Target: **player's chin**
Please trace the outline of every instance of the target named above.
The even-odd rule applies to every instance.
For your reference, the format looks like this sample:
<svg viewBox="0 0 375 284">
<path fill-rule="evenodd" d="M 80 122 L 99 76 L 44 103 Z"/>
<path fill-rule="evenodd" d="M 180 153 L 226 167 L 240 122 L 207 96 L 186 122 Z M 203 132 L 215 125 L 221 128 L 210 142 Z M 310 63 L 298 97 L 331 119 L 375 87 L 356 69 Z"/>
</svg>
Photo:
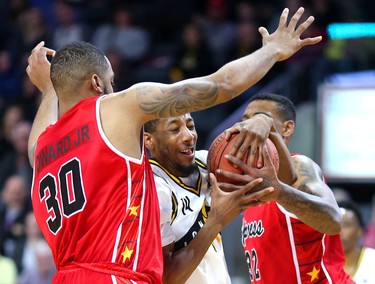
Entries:
<svg viewBox="0 0 375 284">
<path fill-rule="evenodd" d="M 189 168 L 195 165 L 195 156 L 193 155 L 194 156 L 186 155 L 180 155 L 179 159 L 178 160 L 179 164 L 183 167 L 185 167 Z"/>
<path fill-rule="evenodd" d="M 181 160 L 176 164 L 174 166 L 178 171 L 184 174 L 184 176 L 187 176 L 193 173 L 198 169 L 194 159 L 190 160 L 192 161 L 181 161 Z"/>
</svg>

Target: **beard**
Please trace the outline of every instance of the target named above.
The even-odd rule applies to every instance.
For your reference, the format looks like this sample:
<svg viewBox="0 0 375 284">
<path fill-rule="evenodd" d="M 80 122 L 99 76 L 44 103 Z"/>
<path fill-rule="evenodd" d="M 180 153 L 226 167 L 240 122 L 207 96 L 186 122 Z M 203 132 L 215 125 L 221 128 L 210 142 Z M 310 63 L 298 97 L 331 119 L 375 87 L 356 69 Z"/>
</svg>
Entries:
<svg viewBox="0 0 375 284">
<path fill-rule="evenodd" d="M 103 91 L 103 95 L 109 94 L 110 92 L 109 88 L 106 86 L 104 86 Z"/>
<path fill-rule="evenodd" d="M 176 170 L 180 173 L 181 173 L 181 177 L 185 177 L 189 176 L 195 172 L 198 171 L 198 167 L 197 164 L 194 163 L 189 165 L 175 164 L 174 166 Z"/>
</svg>

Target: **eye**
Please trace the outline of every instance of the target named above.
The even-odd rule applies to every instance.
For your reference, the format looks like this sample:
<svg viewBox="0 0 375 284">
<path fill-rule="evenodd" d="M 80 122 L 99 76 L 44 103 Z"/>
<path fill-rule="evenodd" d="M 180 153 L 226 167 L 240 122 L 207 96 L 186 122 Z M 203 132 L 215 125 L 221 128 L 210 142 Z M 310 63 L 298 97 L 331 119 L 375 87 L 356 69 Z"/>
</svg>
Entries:
<svg viewBox="0 0 375 284">
<path fill-rule="evenodd" d="M 169 131 L 173 133 L 177 133 L 179 130 L 179 128 L 171 128 Z"/>
<path fill-rule="evenodd" d="M 192 125 L 188 125 L 187 128 L 192 131 L 195 131 L 195 125 L 194 124 Z"/>
</svg>

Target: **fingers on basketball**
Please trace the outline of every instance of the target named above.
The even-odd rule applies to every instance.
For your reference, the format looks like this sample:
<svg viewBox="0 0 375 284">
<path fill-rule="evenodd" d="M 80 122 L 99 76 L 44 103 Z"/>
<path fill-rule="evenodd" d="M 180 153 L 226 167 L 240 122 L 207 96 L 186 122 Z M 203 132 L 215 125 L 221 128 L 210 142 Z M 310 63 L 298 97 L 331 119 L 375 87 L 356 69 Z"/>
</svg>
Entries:
<svg viewBox="0 0 375 284">
<path fill-rule="evenodd" d="M 216 170 L 220 169 L 234 173 L 243 174 L 242 170 L 233 166 L 225 157 L 225 155 L 230 153 L 230 152 L 238 134 L 236 133 L 231 136 L 229 140 L 225 140 L 225 133 L 223 132 L 214 139 L 209 148 L 207 160 L 207 165 L 209 172 L 214 174 L 218 182 L 233 183 L 235 184 L 235 181 L 223 176 L 217 175 Z M 279 167 L 279 156 L 276 147 L 270 139 L 267 139 L 266 142 L 270 158 L 277 171 Z M 250 149 L 247 149 L 242 159 L 246 164 L 248 164 L 250 153 Z M 253 167 L 256 167 L 258 160 L 257 156 L 253 163 Z"/>
</svg>

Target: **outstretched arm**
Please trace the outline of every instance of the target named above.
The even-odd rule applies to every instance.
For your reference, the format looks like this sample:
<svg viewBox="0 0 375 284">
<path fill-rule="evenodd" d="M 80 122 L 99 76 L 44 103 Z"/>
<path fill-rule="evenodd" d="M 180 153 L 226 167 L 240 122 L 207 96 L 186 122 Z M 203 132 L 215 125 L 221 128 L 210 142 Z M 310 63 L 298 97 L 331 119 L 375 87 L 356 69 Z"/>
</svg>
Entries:
<svg viewBox="0 0 375 284">
<path fill-rule="evenodd" d="M 136 99 L 132 103 L 135 109 L 140 109 L 142 124 L 148 120 L 160 117 L 178 116 L 190 112 L 201 110 L 227 101 L 239 95 L 259 81 L 272 67 L 276 62 L 285 60 L 291 56 L 304 46 L 318 43 L 322 37 L 300 39 L 302 33 L 313 23 L 314 19 L 311 15 L 306 21 L 299 25 L 296 24 L 300 19 L 305 9 L 301 8 L 293 15 L 289 23 L 287 23 L 289 10 L 285 8 L 281 15 L 278 27 L 275 32 L 271 34 L 262 26 L 259 30 L 263 39 L 263 47 L 251 54 L 226 64 L 216 72 L 208 76 L 181 81 L 170 85 L 161 84 L 145 83 L 138 84 L 120 94 L 119 98 L 127 98 L 132 97 Z M 113 105 L 122 106 L 122 102 L 114 102 Z M 129 101 L 126 101 L 126 105 L 129 106 Z"/>
<path fill-rule="evenodd" d="M 29 161 L 32 167 L 34 163 L 34 154 L 37 140 L 41 133 L 51 124 L 57 121 L 58 115 L 58 100 L 50 78 L 50 63 L 47 58 L 47 55 L 53 56 L 55 52 L 54 50 L 44 47 L 44 42 L 40 42 L 33 50 L 28 60 L 28 64 L 26 71 L 33 84 L 37 86 L 42 93 L 42 99 L 33 123 L 28 142 L 28 151 Z"/>
<path fill-rule="evenodd" d="M 186 281 L 197 267 L 212 244 L 214 240 L 227 224 L 228 224 L 239 214 L 248 207 L 257 205 L 259 204 L 253 201 L 273 192 L 273 188 L 266 188 L 260 191 L 253 193 L 249 193 L 253 187 L 259 186 L 261 179 L 255 179 L 245 186 L 241 187 L 238 191 L 230 193 L 225 193 L 218 188 L 215 177 L 211 174 L 212 188 L 212 206 L 205 224 L 191 242 L 187 246 L 176 252 L 173 252 L 174 242 L 168 245 L 163 247 L 164 261 L 163 283 L 185 283 Z"/>
</svg>

